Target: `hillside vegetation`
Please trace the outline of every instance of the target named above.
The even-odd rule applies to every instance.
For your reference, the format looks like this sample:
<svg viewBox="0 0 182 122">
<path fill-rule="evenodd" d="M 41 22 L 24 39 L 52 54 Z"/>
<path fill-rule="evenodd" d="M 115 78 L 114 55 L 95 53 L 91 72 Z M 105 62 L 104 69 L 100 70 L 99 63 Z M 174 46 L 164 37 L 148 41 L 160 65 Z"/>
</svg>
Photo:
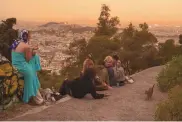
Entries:
<svg viewBox="0 0 182 122">
<path fill-rule="evenodd" d="M 155 115 L 155 120 L 160 121 L 182 121 L 182 86 L 177 86 L 173 88 L 169 91 L 168 96 L 168 100 L 165 101 L 160 103 L 157 108 Z"/>
<path fill-rule="evenodd" d="M 136 28 L 131 22 L 127 27 L 123 29 L 123 32 L 117 34 L 118 27 L 120 24 L 119 17 L 111 17 L 110 12 L 110 8 L 106 5 L 101 6 L 101 12 L 98 19 L 97 28 L 93 37 L 87 43 L 84 39 L 77 41 L 71 43 L 67 53 L 73 55 L 68 61 L 70 60 L 71 65 L 63 70 L 63 74 L 69 72 L 69 74 L 77 75 L 73 69 L 81 69 L 83 61 L 87 55 L 91 53 L 96 64 L 99 65 L 103 60 L 105 56 L 109 55 L 118 54 L 122 62 L 123 66 L 128 73 L 128 74 L 132 74 L 148 68 L 150 67 L 162 65 L 166 64 L 169 61 L 175 56 L 181 55 L 182 50 L 182 46 L 175 44 L 173 39 L 170 39 L 163 43 L 159 43 L 157 39 L 154 34 L 149 31 L 148 24 L 144 22 L 144 23 L 140 24 Z M 182 36 L 179 36 L 179 40 L 181 40 Z M 76 59 L 76 62 L 72 62 L 72 61 Z M 72 73 L 72 69 L 73 71 L 75 73 Z"/>
<path fill-rule="evenodd" d="M 182 56 L 181 56 L 173 58 L 170 62 L 166 64 L 165 68 L 160 72 L 157 78 L 158 84 L 159 87 L 162 92 L 168 92 L 168 100 L 161 102 L 158 106 L 155 115 L 155 119 L 161 121 L 181 121 L 182 119 L 182 66 L 181 59 L 182 61 Z"/>
</svg>

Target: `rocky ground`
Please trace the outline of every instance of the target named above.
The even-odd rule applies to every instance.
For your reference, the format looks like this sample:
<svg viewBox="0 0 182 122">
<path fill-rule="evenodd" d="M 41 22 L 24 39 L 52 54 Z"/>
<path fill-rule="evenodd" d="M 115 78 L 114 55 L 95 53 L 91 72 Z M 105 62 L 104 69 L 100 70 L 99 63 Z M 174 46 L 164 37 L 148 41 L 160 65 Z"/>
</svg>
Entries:
<svg viewBox="0 0 182 122">
<path fill-rule="evenodd" d="M 90 95 L 88 95 L 83 99 L 77 99 L 71 98 L 53 105 L 44 109 L 43 109 L 39 107 L 33 107 L 31 110 L 33 111 L 23 115 L 22 114 L 22 112 L 16 113 L 16 118 L 15 116 L 11 116 L 7 114 L 5 118 L 0 120 L 17 120 L 15 121 L 24 120 L 22 121 L 45 120 L 136 120 L 141 121 L 154 120 L 154 115 L 156 107 L 157 104 L 163 100 L 167 98 L 167 94 L 161 93 L 157 87 L 155 85 L 154 90 L 153 99 L 149 101 L 146 101 L 144 91 L 150 87 L 155 83 L 156 85 L 156 81 L 155 79 L 162 67 L 155 67 L 143 71 L 132 76 L 134 77 L 135 83 L 131 84 L 127 84 L 126 86 L 112 89 L 113 90 L 106 91 L 104 92 L 111 95 L 108 98 L 97 100 L 92 99 Z M 21 109 L 25 114 L 25 111 L 30 110 L 30 106 L 27 106 Z M 17 115 L 22 115 L 22 116 L 18 117 Z"/>
</svg>

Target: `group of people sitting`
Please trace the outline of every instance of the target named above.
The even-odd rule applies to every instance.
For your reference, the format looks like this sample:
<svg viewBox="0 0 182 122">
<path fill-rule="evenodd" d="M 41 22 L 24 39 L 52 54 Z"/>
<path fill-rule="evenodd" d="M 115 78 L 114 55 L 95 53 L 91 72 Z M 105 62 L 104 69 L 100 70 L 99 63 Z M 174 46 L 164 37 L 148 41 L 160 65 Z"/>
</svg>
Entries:
<svg viewBox="0 0 182 122">
<path fill-rule="evenodd" d="M 92 98 L 99 99 L 104 97 L 108 95 L 100 94 L 99 94 L 95 91 L 103 90 L 112 89 L 112 86 L 118 85 L 120 86 L 124 85 L 125 81 L 124 69 L 121 67 L 121 63 L 117 55 L 113 56 L 114 57 L 108 56 L 106 57 L 103 63 L 103 66 L 99 67 L 101 68 L 101 72 L 96 72 L 94 62 L 90 54 L 86 59 L 83 64 L 83 69 L 81 72 L 79 77 L 72 80 L 66 78 L 62 85 L 59 92 L 62 96 L 68 94 L 76 98 L 82 98 L 87 94 L 89 93 L 94 97 Z M 13 43 L 10 48 L 12 55 L 12 64 L 24 77 L 24 90 L 23 99 L 24 103 L 28 103 L 28 102 L 32 101 L 37 104 L 40 105 L 44 103 L 44 100 L 39 90 L 40 90 L 40 83 L 37 74 L 37 72 L 41 70 L 40 60 L 38 55 L 36 53 L 37 48 L 38 50 L 38 46 L 32 46 L 30 42 L 30 35 L 28 31 L 26 30 L 22 30 L 21 32 L 20 30 L 19 38 L 14 40 Z"/>
<path fill-rule="evenodd" d="M 99 67 L 99 71 L 101 72 L 97 72 L 96 68 L 92 59 L 91 55 L 88 55 L 88 56 L 84 62 L 83 64 L 83 68 L 81 72 L 79 77 L 72 80 L 68 79 L 65 79 L 59 91 L 61 95 L 65 95 L 68 94 L 76 98 L 83 98 L 85 95 L 90 93 L 94 99 L 100 99 L 108 95 L 101 94 L 99 94 L 95 91 L 100 91 L 105 90 L 112 89 L 113 86 L 122 86 L 124 85 L 126 80 L 125 73 L 118 56 L 116 55 L 112 56 L 114 57 L 108 56 L 106 57 L 103 62 L 103 66 Z"/>
</svg>

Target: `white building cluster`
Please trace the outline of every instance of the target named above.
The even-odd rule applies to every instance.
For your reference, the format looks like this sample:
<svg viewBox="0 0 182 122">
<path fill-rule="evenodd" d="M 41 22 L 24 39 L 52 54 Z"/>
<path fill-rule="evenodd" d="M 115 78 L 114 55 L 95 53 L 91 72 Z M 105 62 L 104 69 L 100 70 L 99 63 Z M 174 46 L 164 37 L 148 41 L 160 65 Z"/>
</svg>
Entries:
<svg viewBox="0 0 182 122">
<path fill-rule="evenodd" d="M 68 49 L 70 43 L 76 40 L 82 39 L 84 38 L 87 42 L 93 35 L 93 33 L 88 31 L 86 31 L 82 33 L 74 33 L 70 31 L 66 32 L 65 32 L 62 30 L 55 30 L 59 32 L 59 37 L 57 33 L 53 34 L 49 34 L 43 33 L 40 31 L 33 31 L 35 32 L 31 34 L 31 42 L 34 46 L 34 44 L 38 44 L 39 48 L 38 52 L 37 52 L 40 56 L 41 64 L 43 69 L 49 70 L 53 73 L 59 74 L 61 69 L 65 66 L 67 65 L 65 61 L 66 59 L 70 57 L 70 56 L 64 53 L 65 50 Z"/>
</svg>

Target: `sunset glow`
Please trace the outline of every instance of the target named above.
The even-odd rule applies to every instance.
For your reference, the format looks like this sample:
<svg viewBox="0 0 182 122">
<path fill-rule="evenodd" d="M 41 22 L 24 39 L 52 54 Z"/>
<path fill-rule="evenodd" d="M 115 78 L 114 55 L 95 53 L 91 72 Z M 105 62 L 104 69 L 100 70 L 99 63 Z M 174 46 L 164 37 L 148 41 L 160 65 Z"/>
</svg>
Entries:
<svg viewBox="0 0 182 122">
<path fill-rule="evenodd" d="M 32 21 L 67 21 L 71 23 L 93 24 L 94 25 L 97 21 L 99 15 L 101 4 L 108 4 L 111 9 L 111 16 L 119 16 L 121 23 L 127 23 L 131 21 L 137 23 L 145 21 L 152 24 L 171 24 L 175 25 L 182 24 L 182 10 L 181 6 L 182 4 L 182 0 L 2 0 L 1 5 L 0 18 L 3 19 L 10 17 L 15 17 L 19 20 Z"/>
</svg>

